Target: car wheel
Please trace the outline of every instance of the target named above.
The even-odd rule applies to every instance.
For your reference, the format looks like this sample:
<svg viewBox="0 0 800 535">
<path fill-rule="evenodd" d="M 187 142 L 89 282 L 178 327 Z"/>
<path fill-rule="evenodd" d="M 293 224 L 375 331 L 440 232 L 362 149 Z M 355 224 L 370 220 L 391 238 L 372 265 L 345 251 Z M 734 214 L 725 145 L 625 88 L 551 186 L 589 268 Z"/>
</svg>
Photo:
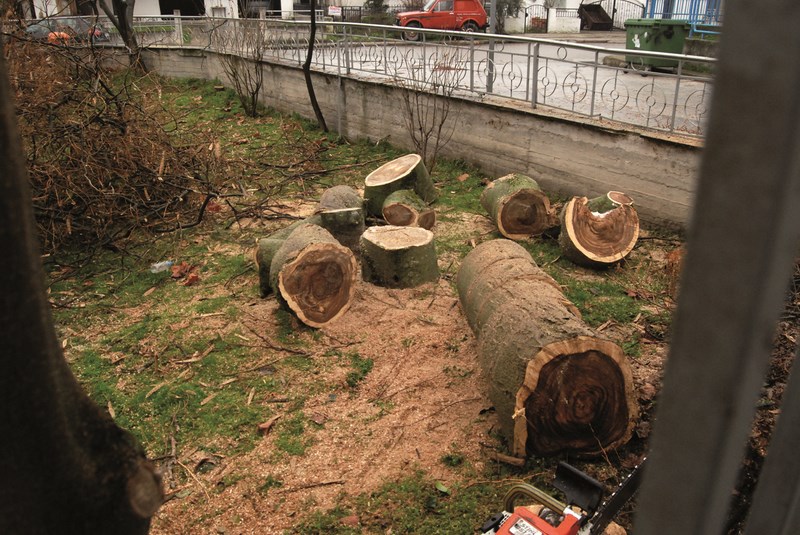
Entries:
<svg viewBox="0 0 800 535">
<path fill-rule="evenodd" d="M 469 21 L 465 23 L 464 24 L 461 29 L 464 32 L 476 32 L 478 31 L 478 27 L 474 22 L 470 21 Z"/>
<path fill-rule="evenodd" d="M 405 40 L 415 42 L 420 40 L 420 32 L 413 30 L 416 29 L 421 28 L 420 22 L 409 22 L 406 26 L 406 28 L 410 28 L 403 33 L 403 37 Z"/>
</svg>

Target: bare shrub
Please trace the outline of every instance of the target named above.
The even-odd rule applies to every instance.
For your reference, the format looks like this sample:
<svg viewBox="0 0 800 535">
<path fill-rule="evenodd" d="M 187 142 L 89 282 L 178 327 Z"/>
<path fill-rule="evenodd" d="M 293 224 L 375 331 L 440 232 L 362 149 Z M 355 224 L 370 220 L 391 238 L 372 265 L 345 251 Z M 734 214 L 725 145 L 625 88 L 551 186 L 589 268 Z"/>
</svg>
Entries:
<svg viewBox="0 0 800 535">
<path fill-rule="evenodd" d="M 224 72 L 239 97 L 247 115 L 255 118 L 258 113 L 258 105 L 264 82 L 264 62 L 267 38 L 265 25 L 258 19 L 225 20 L 220 26 L 213 29 L 212 38 L 216 49 L 225 51 L 220 57 Z"/>
<path fill-rule="evenodd" d="M 464 53 L 458 49 L 450 49 L 443 52 L 437 51 L 426 60 L 408 62 L 404 71 L 406 77 L 396 76 L 396 83 L 402 87 L 403 115 L 404 123 L 416 152 L 421 155 L 428 169 L 432 170 L 435 166 L 440 150 L 449 143 L 455 128 L 455 122 L 451 116 L 452 97 L 466 76 Z"/>
</svg>

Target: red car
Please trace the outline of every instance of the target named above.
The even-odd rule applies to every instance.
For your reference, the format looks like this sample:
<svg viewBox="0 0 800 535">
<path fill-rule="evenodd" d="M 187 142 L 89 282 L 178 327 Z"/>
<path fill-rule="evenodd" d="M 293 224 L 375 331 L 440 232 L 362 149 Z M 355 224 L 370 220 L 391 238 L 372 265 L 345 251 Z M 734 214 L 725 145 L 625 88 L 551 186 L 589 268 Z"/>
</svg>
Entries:
<svg viewBox="0 0 800 535">
<path fill-rule="evenodd" d="M 397 25 L 409 28 L 404 34 L 405 40 L 416 41 L 420 39 L 420 33 L 412 30 L 416 28 L 421 28 L 447 30 L 459 30 L 469 32 L 474 32 L 480 30 L 485 30 L 488 25 L 488 18 L 482 3 L 478 0 L 429 0 L 421 11 L 402 12 L 397 14 L 396 19 Z"/>
</svg>

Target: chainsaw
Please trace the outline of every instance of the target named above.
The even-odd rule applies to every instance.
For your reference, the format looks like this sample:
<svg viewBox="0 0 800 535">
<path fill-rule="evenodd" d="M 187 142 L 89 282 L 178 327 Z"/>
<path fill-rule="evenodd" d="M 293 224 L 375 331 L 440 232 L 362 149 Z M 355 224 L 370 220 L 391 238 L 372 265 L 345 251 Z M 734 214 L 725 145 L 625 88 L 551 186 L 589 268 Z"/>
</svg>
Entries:
<svg viewBox="0 0 800 535">
<path fill-rule="evenodd" d="M 493 516 L 482 526 L 480 533 L 486 535 L 601 535 L 611 520 L 635 494 L 640 485 L 645 459 L 621 482 L 617 488 L 601 505 L 604 489 L 602 484 L 576 468 L 564 462 L 560 462 L 557 468 L 553 486 L 565 494 L 567 502 L 562 502 L 536 487 L 526 484 L 515 485 L 506 494 L 504 500 L 504 511 Z M 515 506 L 523 499 L 528 505 L 532 502 L 542 505 L 541 510 L 537 513 L 524 506 Z"/>
</svg>

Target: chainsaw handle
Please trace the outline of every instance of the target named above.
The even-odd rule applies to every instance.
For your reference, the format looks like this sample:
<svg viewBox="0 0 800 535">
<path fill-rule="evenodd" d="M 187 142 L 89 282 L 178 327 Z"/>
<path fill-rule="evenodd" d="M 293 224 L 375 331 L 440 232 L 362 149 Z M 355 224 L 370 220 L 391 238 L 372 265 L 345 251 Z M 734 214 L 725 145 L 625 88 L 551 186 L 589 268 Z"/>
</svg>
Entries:
<svg viewBox="0 0 800 535">
<path fill-rule="evenodd" d="M 513 512 L 517 500 L 525 498 L 533 500 L 534 502 L 542 505 L 553 511 L 561 513 L 568 506 L 545 492 L 531 485 L 522 483 L 513 485 L 506 493 L 503 500 L 505 510 Z"/>
</svg>

